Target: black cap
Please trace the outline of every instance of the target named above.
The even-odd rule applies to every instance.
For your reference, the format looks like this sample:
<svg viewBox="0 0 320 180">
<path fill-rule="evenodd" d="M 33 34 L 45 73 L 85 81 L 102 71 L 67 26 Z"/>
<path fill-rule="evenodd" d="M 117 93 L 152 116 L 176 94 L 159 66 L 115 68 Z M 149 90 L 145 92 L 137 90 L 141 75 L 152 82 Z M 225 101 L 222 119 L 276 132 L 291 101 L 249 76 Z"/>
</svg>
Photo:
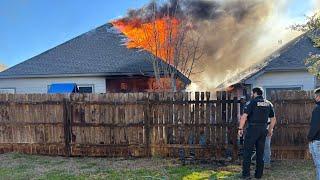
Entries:
<svg viewBox="0 0 320 180">
<path fill-rule="evenodd" d="M 264 92 L 263 88 L 259 87 L 256 87 L 252 89 L 253 94 L 254 93 L 257 93 L 257 95 L 262 96 Z"/>
</svg>

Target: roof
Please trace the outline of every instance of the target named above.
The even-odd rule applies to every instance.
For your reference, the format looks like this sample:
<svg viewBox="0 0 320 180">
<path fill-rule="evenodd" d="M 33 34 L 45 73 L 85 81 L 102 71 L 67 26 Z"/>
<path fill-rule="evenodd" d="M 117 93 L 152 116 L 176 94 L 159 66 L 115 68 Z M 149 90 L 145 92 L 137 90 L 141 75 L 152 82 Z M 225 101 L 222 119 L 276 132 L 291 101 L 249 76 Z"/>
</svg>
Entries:
<svg viewBox="0 0 320 180">
<path fill-rule="evenodd" d="M 310 53 L 316 54 L 320 54 L 320 48 L 318 48 L 314 47 L 312 40 L 308 37 L 307 33 L 305 33 L 297 38 L 290 42 L 281 49 L 280 52 L 276 52 L 273 56 L 276 56 L 268 64 L 264 69 L 265 71 L 269 71 L 290 70 L 306 70 L 305 62 L 304 62 L 306 58 L 310 55 Z"/>
<path fill-rule="evenodd" d="M 308 34 L 309 33 L 304 33 L 298 37 L 288 43 L 281 48 L 276 51 L 266 58 L 263 61 L 253 65 L 244 71 L 229 79 L 218 86 L 218 88 L 226 87 L 232 85 L 239 83 L 243 83 L 266 72 L 283 71 L 308 71 L 305 64 L 305 60 L 311 53 L 316 54 L 320 54 L 320 48 L 314 47 L 313 43 Z"/>
<path fill-rule="evenodd" d="M 146 51 L 139 49 L 128 49 L 125 44 L 127 42 L 127 38 L 113 27 L 111 23 L 106 24 L 81 35 L 72 39 L 45 52 L 8 69 L 0 73 L 0 78 L 21 78 L 30 77 L 71 76 L 107 76 L 130 75 L 138 75 L 153 76 L 154 74 L 152 62 L 147 60 L 152 58 L 152 54 Z M 178 75 L 185 83 L 189 84 L 190 80 L 178 71 Z M 168 65 L 160 59 L 156 59 L 161 63 Z"/>
</svg>

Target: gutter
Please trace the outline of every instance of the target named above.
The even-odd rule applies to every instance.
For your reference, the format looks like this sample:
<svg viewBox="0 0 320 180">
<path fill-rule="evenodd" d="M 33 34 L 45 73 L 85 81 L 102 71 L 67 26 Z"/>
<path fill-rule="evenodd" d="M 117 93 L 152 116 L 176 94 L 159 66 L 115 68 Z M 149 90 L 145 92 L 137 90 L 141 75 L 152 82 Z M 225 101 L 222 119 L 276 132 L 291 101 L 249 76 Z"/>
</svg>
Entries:
<svg viewBox="0 0 320 180">
<path fill-rule="evenodd" d="M 142 74 L 132 73 L 97 73 L 79 74 L 43 74 L 25 75 L 9 75 L 7 76 L 3 75 L 2 76 L 0 72 L 0 79 L 13 79 L 30 78 L 42 78 L 57 77 L 55 78 L 64 77 L 98 77 L 113 76 L 117 76 L 121 75 L 130 76 L 142 75 L 149 76 L 153 76 L 153 72 L 146 72 Z"/>
<path fill-rule="evenodd" d="M 141 76 L 152 77 L 154 76 L 154 72 L 152 70 L 151 72 L 135 73 L 128 73 L 124 72 L 114 73 L 98 73 L 78 74 L 44 74 L 24 75 L 9 75 L 7 76 L 3 75 L 2 76 L 0 72 L 0 79 L 16 79 L 35 78 L 52 78 L 71 77 L 97 77 L 116 76 Z M 178 71 L 177 73 L 177 77 L 178 77 L 187 85 L 191 84 L 191 80 Z M 162 76 L 163 76 L 163 74 L 159 75 Z"/>
</svg>

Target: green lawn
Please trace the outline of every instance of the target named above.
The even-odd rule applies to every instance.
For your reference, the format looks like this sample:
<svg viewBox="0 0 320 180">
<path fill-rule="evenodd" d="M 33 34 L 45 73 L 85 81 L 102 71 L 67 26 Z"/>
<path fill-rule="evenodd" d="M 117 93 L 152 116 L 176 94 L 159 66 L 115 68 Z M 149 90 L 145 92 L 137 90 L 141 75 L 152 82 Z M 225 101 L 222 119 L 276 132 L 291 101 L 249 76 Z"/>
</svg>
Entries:
<svg viewBox="0 0 320 180">
<path fill-rule="evenodd" d="M 172 160 L 156 158 L 150 159 L 134 159 L 130 160 L 106 158 L 74 158 L 54 157 L 42 156 L 26 155 L 14 153 L 8 154 L 0 154 L 0 179 L 50 179 L 54 180 L 63 179 L 63 180 L 84 179 L 157 179 L 239 179 L 239 175 L 241 168 L 238 164 L 220 167 L 212 165 L 194 165 L 182 166 L 176 163 Z M 267 170 L 265 174 L 265 179 L 314 179 L 314 169 L 311 161 L 276 161 L 271 170 Z"/>
</svg>

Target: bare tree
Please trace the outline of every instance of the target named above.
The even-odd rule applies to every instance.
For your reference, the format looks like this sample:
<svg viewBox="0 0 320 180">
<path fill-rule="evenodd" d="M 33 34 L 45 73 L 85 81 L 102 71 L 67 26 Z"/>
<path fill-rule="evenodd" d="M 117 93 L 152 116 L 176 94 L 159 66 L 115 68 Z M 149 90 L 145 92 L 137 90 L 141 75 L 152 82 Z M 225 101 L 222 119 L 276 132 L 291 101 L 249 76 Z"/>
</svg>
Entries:
<svg viewBox="0 0 320 180">
<path fill-rule="evenodd" d="M 194 73 L 195 68 L 202 57 L 202 53 L 200 41 L 201 37 L 192 26 L 192 20 L 185 16 L 178 17 L 177 13 L 179 4 L 177 2 L 176 7 L 167 7 L 167 12 L 159 14 L 158 9 L 158 5 L 155 1 L 152 5 L 152 17 L 145 22 L 142 27 L 144 34 L 143 41 L 147 41 L 145 49 L 150 51 L 154 54 L 150 59 L 152 62 L 158 88 L 161 90 L 166 89 L 166 86 L 169 82 L 171 91 L 177 91 L 177 76 L 179 71 L 187 77 L 189 78 Z M 159 62 L 159 57 L 165 61 L 166 63 Z"/>
<path fill-rule="evenodd" d="M 167 28 L 168 32 L 166 34 L 166 38 L 164 44 L 158 43 L 157 44 L 156 48 L 160 48 L 155 52 L 159 52 L 161 55 L 156 54 L 153 60 L 154 66 L 154 71 L 157 75 L 159 84 L 161 84 L 161 77 L 166 79 L 170 79 L 171 87 L 171 91 L 177 91 L 177 82 L 176 82 L 178 71 L 179 71 L 187 77 L 189 78 L 194 71 L 194 69 L 201 57 L 199 42 L 200 37 L 195 36 L 197 35 L 186 32 L 184 25 L 179 25 L 179 32 L 173 36 L 172 30 L 172 26 Z M 160 63 L 155 59 L 159 57 L 163 58 L 167 64 Z M 173 21 L 168 18 L 167 21 Z M 155 42 L 161 41 L 156 39 Z M 167 22 L 168 25 L 172 23 Z"/>
</svg>

